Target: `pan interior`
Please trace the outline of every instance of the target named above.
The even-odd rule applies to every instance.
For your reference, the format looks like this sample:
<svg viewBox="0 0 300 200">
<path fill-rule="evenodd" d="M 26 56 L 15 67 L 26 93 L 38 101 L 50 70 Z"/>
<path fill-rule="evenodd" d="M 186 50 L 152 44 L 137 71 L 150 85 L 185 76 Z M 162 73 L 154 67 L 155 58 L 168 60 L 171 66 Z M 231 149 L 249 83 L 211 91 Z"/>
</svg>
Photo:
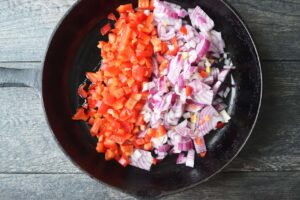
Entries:
<svg viewBox="0 0 300 200">
<path fill-rule="evenodd" d="M 200 5 L 215 22 L 217 31 L 221 31 L 226 44 L 226 51 L 230 53 L 234 63 L 238 68 L 232 72 L 235 82 L 235 96 L 232 92 L 228 100 L 231 100 L 230 108 L 232 116 L 230 123 L 223 129 L 209 135 L 206 139 L 208 148 L 208 152 L 206 158 L 196 158 L 195 169 L 175 164 L 176 157 L 170 156 L 161 163 L 153 168 L 150 173 L 133 167 L 124 168 L 114 162 L 106 162 L 102 156 L 95 151 L 96 140 L 90 136 L 88 126 L 83 122 L 75 122 L 70 119 L 82 101 L 77 95 L 77 88 L 85 80 L 85 72 L 94 70 L 100 60 L 100 50 L 96 47 L 99 40 L 103 39 L 99 30 L 106 22 L 106 16 L 117 8 L 119 4 L 136 3 L 136 1 L 124 1 L 110 0 L 109 2 L 102 0 L 90 0 L 88 1 L 79 1 L 66 16 L 54 34 L 45 59 L 42 84 L 44 104 L 50 127 L 62 148 L 72 161 L 93 177 L 105 183 L 134 195 L 146 197 L 155 196 L 194 185 L 206 179 L 218 171 L 233 158 L 242 147 L 250 134 L 256 120 L 261 98 L 261 74 L 259 62 L 255 47 L 249 34 L 241 22 L 233 12 L 219 0 L 184 1 L 174 0 L 170 1 L 181 5 L 186 8 L 191 8 Z"/>
</svg>

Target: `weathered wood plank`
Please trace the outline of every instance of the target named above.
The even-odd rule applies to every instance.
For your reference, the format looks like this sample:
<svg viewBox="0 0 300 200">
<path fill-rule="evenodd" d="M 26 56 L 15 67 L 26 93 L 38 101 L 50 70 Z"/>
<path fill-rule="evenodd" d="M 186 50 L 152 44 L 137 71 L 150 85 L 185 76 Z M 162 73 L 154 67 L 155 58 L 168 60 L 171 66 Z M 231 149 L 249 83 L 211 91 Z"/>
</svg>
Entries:
<svg viewBox="0 0 300 200">
<path fill-rule="evenodd" d="M 60 19 L 76 0 L 55 0 L 51 1 L 39 0 L 2 0 L 0 3 L 0 55 L 0 61 L 41 61 L 43 57 L 49 38 L 56 25 Z"/>
<path fill-rule="evenodd" d="M 223 199 L 238 200 L 242 199 L 247 200 L 260 200 L 283 199 L 299 199 L 300 195 L 300 190 L 298 189 L 300 185 L 299 172 L 279 173 L 258 173 L 252 172 L 250 173 L 223 173 L 205 183 L 194 188 L 190 190 L 183 192 L 164 198 L 165 200 L 180 199 L 208 199 L 206 200 L 216 199 L 225 200 Z"/>
<path fill-rule="evenodd" d="M 300 151 L 299 147 L 300 139 L 300 118 L 299 114 L 300 86 L 300 62 L 263 62 L 264 79 L 265 83 L 264 88 L 264 96 L 261 114 L 257 126 L 241 154 L 225 169 L 228 171 L 279 171 L 300 170 Z M 0 121 L 0 159 L 0 172 L 5 173 L 24 172 L 35 173 L 76 173 L 80 172 L 61 152 L 54 140 L 48 128 L 43 114 L 43 110 L 38 95 L 33 89 L 27 88 L 0 88 L 0 92 L 1 96 L 0 101 Z"/>
<path fill-rule="evenodd" d="M 167 200 L 176 199 L 180 200 L 191 199 L 209 199 L 219 200 L 228 199 L 232 200 L 239 199 L 253 199 L 257 200 L 276 199 L 299 199 L 300 195 L 300 179 L 299 181 L 300 172 L 254 172 L 248 173 L 243 172 L 239 173 L 223 173 L 215 177 L 203 184 L 186 191 L 161 198 Z M 109 188 L 91 179 L 87 175 L 61 174 L 0 174 L 0 199 L 46 199 L 70 199 L 74 200 L 79 199 L 87 199 L 91 200 L 96 199 L 135 199 L 134 197 Z"/>
<path fill-rule="evenodd" d="M 0 173 L 11 172 L 80 172 L 77 168 L 73 166 L 60 150 L 53 138 L 51 133 L 46 123 L 41 104 L 41 101 L 37 93 L 32 88 L 0 88 L 0 92 L 1 96 L 0 101 L 1 106 L 0 109 L 0 159 Z"/>
<path fill-rule="evenodd" d="M 262 59 L 271 60 L 299 60 L 300 53 L 299 49 L 300 45 L 300 33 L 299 35 L 300 27 L 300 4 L 299 0 L 263 0 L 265 1 L 257 0 L 224 0 L 231 4 L 244 20 L 252 33 Z"/>
<path fill-rule="evenodd" d="M 242 170 L 250 171 L 262 169 L 267 170 L 300 170 L 300 150 L 299 146 L 300 140 L 300 114 L 300 109 L 299 105 L 300 97 L 300 63 L 296 62 L 264 62 L 263 64 L 264 92 L 261 111 L 256 127 L 247 144 L 238 157 L 227 169 L 231 171 Z"/>
<path fill-rule="evenodd" d="M 96 199 L 100 200 L 119 199 L 129 200 L 134 198 L 128 195 L 115 190 L 103 185 L 83 174 L 78 175 L 56 174 L 35 174 L 37 175 L 29 174 L 0 174 L 0 200 L 21 199 L 25 199 L 38 200 L 43 199 L 47 200 L 54 199 L 61 199 L 80 200 L 84 199 L 89 200 Z"/>
<path fill-rule="evenodd" d="M 49 37 L 56 24 L 66 11 L 76 0 L 54 0 L 50 1 L 38 0 L 1 0 L 0 5 L 0 61 L 41 61 L 43 57 Z M 250 1 L 246 0 L 227 0 L 240 14 L 245 20 L 254 36 L 260 52 L 263 59 L 272 60 L 272 59 L 281 60 L 299 60 L 300 52 L 300 13 L 299 15 L 300 5 L 298 0 L 287 0 L 283 1 L 279 0 L 266 1 L 254 0 Z"/>
</svg>

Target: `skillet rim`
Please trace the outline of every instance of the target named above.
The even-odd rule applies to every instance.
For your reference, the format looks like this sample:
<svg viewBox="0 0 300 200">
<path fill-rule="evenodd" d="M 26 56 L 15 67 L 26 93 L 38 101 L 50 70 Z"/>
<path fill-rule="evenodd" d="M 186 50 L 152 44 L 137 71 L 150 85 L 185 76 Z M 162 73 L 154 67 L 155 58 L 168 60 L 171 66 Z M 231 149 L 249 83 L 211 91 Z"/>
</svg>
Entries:
<svg viewBox="0 0 300 200">
<path fill-rule="evenodd" d="M 235 9 L 223 0 L 217 0 L 220 2 L 232 13 L 241 24 L 244 29 L 249 37 L 255 53 L 257 60 L 260 78 L 260 92 L 258 105 L 256 113 L 255 118 L 248 134 L 243 143 L 239 148 L 235 154 L 221 167 L 212 174 L 206 178 L 194 184 L 175 190 L 166 192 L 160 191 L 159 195 L 152 197 L 153 198 L 162 198 L 162 197 L 174 194 L 188 190 L 207 181 L 219 173 L 233 161 L 238 155 L 244 147 L 252 133 L 256 125 L 261 108 L 262 101 L 263 95 L 263 78 L 260 57 L 252 35 L 244 22 Z M 66 151 L 58 140 L 55 134 L 49 121 L 44 100 L 43 84 L 44 80 L 44 70 L 47 57 L 49 50 L 55 36 L 58 32 L 58 30 L 69 15 L 76 7 L 78 7 L 83 0 L 79 0 L 72 4 L 72 5 L 65 13 L 58 22 L 54 28 L 49 38 L 43 58 L 41 71 L 41 75 L 39 81 L 41 84 L 40 91 L 41 101 L 43 109 L 43 114 L 46 120 L 48 126 L 56 143 L 69 160 L 82 172 L 103 185 L 116 190 L 135 197 L 140 198 L 148 198 L 150 197 L 145 197 L 134 194 L 112 185 L 110 185 L 100 180 L 93 176 L 87 171 L 82 168 Z"/>
</svg>

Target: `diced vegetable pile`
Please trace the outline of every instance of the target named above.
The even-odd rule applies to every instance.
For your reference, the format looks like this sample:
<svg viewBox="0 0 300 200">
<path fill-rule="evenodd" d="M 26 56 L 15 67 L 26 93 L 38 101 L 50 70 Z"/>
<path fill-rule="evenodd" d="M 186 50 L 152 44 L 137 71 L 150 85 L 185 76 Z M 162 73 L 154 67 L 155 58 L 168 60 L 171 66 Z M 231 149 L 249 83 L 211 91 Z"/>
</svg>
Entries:
<svg viewBox="0 0 300 200">
<path fill-rule="evenodd" d="M 98 72 L 87 72 L 86 76 L 91 84 L 82 84 L 78 90 L 78 94 L 87 101 L 77 111 L 72 119 L 87 121 L 91 127 L 90 134 L 98 138 L 96 150 L 100 153 L 105 153 L 105 160 L 115 160 L 125 167 L 129 164 L 145 170 L 150 170 L 152 165 L 162 160 L 169 154 L 178 154 L 177 164 L 184 164 L 190 167 L 194 167 L 195 154 L 204 157 L 207 151 L 204 136 L 213 130 L 223 128 L 224 124 L 229 122 L 230 117 L 226 110 L 224 100 L 232 90 L 223 84 L 234 66 L 224 51 L 225 45 L 220 32 L 214 31 L 214 21 L 198 6 L 187 11 L 179 6 L 168 2 L 155 0 L 139 0 L 138 8 L 134 9 L 131 4 L 122 5 L 117 8 L 119 17 L 112 13 L 108 15 L 108 20 L 115 23 L 113 28 L 110 23 L 103 26 L 100 31 L 102 35 L 108 34 L 108 41 L 100 41 L 98 46 L 101 50 L 102 64 Z M 188 16 L 191 22 L 190 26 L 187 21 Z"/>
</svg>

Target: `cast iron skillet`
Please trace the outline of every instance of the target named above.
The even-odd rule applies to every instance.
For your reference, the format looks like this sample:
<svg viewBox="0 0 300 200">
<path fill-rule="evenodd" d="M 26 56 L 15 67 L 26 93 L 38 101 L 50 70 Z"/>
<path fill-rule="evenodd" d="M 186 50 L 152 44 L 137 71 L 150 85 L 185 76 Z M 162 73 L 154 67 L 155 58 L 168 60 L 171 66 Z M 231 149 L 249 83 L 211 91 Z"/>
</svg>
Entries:
<svg viewBox="0 0 300 200">
<path fill-rule="evenodd" d="M 76 94 L 77 88 L 85 80 L 85 71 L 93 71 L 100 61 L 100 53 L 96 46 L 101 37 L 99 33 L 100 27 L 106 23 L 106 16 L 120 5 L 131 2 L 136 6 L 137 0 L 82 0 L 77 2 L 60 23 L 55 32 L 50 43 L 44 62 L 44 66 L 42 74 L 42 94 L 46 116 L 56 138 L 63 150 L 71 159 L 75 163 L 92 177 L 108 185 L 138 197 L 156 197 L 184 190 L 207 180 L 226 166 L 237 154 L 241 150 L 253 129 L 259 110 L 262 93 L 262 79 L 259 58 L 251 36 L 243 23 L 234 11 L 222 0 L 169 0 L 186 8 L 190 8 L 200 5 L 215 22 L 217 31 L 222 31 L 227 47 L 237 68 L 233 73 L 236 83 L 236 87 L 229 99 L 232 120 L 225 128 L 206 137 L 208 152 L 206 158 L 196 158 L 195 169 L 175 164 L 175 157 L 171 156 L 148 172 L 132 167 L 124 168 L 114 162 L 106 162 L 102 156 L 95 151 L 96 140 L 90 136 L 86 123 L 72 121 L 71 117 L 82 102 Z"/>
</svg>

